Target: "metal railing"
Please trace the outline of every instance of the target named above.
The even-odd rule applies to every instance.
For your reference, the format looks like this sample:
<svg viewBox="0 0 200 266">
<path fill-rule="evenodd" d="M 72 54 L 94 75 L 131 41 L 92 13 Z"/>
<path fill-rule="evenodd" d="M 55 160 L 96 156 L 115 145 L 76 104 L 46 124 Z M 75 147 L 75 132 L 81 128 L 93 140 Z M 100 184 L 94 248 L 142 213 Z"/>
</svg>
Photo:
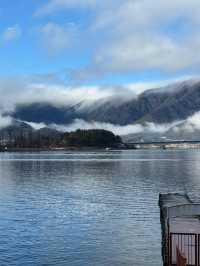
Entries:
<svg viewBox="0 0 200 266">
<path fill-rule="evenodd" d="M 199 239 L 197 234 L 183 233 L 171 233 L 170 236 L 170 241 L 169 246 L 170 250 L 169 254 L 170 258 L 169 257 L 170 265 L 175 265 L 180 266 L 184 265 L 191 266 L 198 266 L 199 261 L 198 257 L 199 251 L 198 239 Z M 178 264 L 178 262 L 183 263 L 183 262 L 185 258 L 185 264 Z"/>
</svg>

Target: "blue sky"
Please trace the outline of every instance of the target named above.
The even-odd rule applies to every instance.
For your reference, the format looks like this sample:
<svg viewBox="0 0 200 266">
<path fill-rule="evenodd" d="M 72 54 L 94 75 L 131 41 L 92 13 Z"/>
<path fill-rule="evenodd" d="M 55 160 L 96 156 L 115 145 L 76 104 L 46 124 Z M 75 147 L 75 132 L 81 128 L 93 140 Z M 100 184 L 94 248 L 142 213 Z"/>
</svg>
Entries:
<svg viewBox="0 0 200 266">
<path fill-rule="evenodd" d="M 0 77 L 11 77 L 54 74 L 64 77 L 66 81 L 75 84 L 90 84 L 94 85 L 109 84 L 124 84 L 138 82 L 147 82 L 172 79 L 199 74 L 200 58 L 198 58 L 198 50 L 200 46 L 199 28 L 200 24 L 200 0 L 171 0 L 167 1 L 163 0 L 156 4 L 153 0 L 122 0 L 45 0 L 2 0 L 0 4 L 0 16 L 1 20 L 0 29 Z"/>
</svg>

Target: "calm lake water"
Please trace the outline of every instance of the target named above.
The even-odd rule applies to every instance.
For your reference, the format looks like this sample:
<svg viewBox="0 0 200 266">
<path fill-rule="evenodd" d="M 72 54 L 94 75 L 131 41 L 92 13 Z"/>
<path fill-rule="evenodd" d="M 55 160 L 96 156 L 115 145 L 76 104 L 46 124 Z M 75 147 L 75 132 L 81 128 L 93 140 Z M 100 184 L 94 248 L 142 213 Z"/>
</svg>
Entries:
<svg viewBox="0 0 200 266">
<path fill-rule="evenodd" d="M 71 153 L 61 152 L 19 153 L 0 153 L 0 265 L 14 265 L 27 266 L 31 265 L 104 266 L 161 266 L 161 234 L 158 201 L 159 192 L 166 192 L 183 191 L 189 192 L 193 199 L 198 199 L 200 190 L 200 150 L 181 150 L 177 151 L 163 150 L 148 150 L 146 151 L 82 152 L 75 152 Z"/>
</svg>

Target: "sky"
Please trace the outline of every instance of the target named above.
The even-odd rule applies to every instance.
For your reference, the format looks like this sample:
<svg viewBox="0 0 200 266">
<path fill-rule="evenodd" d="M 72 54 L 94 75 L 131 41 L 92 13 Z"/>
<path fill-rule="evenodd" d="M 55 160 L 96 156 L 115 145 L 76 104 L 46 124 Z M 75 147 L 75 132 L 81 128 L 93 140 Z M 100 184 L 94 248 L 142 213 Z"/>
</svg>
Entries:
<svg viewBox="0 0 200 266">
<path fill-rule="evenodd" d="M 1 0 L 0 5 L 0 79 L 18 79 L 23 77 L 56 83 L 63 82 L 77 86 L 121 85 L 142 82 L 146 83 L 158 81 L 177 79 L 187 76 L 198 76 L 200 69 L 200 58 L 198 54 L 200 49 L 200 36 L 199 32 L 200 20 L 200 0 L 162 0 L 156 1 L 148 0 L 29 0 Z"/>
<path fill-rule="evenodd" d="M 4 115 L 11 112 L 20 104 L 27 104 L 35 102 L 46 102 L 56 105 L 62 105 L 82 101 L 87 104 L 115 95 L 116 99 L 134 97 L 148 89 L 161 87 L 173 82 L 194 78 L 199 81 L 200 67 L 200 0 L 194 0 L 63 0 L 0 0 L 0 7 L 0 102 L 0 126 L 11 123 L 11 118 Z M 72 127 L 94 127 L 93 123 L 88 125 L 85 121 L 75 121 Z M 141 130 L 141 126 L 131 124 L 131 128 L 119 129 L 128 132 Z M 189 119 L 190 124 L 197 121 L 200 125 L 200 114 Z M 113 125 L 107 125 L 115 131 L 120 127 L 113 129 Z M 152 131 L 152 125 L 148 126 Z M 99 127 L 99 123 L 94 126 Z"/>
</svg>

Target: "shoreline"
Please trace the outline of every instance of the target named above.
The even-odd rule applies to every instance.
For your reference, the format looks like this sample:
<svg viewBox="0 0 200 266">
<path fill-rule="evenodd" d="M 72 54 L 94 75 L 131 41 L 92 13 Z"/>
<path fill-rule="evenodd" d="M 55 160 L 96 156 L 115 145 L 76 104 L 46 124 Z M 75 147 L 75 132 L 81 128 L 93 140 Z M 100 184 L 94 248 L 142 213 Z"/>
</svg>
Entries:
<svg viewBox="0 0 200 266">
<path fill-rule="evenodd" d="M 0 149 L 0 153 L 11 152 L 39 152 L 46 151 L 50 152 L 50 151 L 54 152 L 59 151 L 93 151 L 104 151 L 121 150 L 131 150 L 128 148 L 129 149 L 115 148 L 116 147 L 111 148 L 107 148 L 89 147 L 63 147 L 59 148 L 10 148 Z"/>
<path fill-rule="evenodd" d="M 200 148 L 198 147 L 164 147 L 166 148 L 160 147 L 147 147 L 135 148 L 131 147 L 125 148 L 110 148 L 86 147 L 81 147 L 83 148 L 78 147 L 74 148 L 75 147 L 71 148 L 14 148 L 0 149 L 0 153 L 4 153 L 21 152 L 56 152 L 60 151 L 65 152 L 72 152 L 74 151 L 85 152 L 89 151 L 94 152 L 102 151 L 106 152 L 117 151 L 129 151 L 152 150 L 158 150 L 162 151 L 173 150 L 199 150 Z"/>
</svg>

